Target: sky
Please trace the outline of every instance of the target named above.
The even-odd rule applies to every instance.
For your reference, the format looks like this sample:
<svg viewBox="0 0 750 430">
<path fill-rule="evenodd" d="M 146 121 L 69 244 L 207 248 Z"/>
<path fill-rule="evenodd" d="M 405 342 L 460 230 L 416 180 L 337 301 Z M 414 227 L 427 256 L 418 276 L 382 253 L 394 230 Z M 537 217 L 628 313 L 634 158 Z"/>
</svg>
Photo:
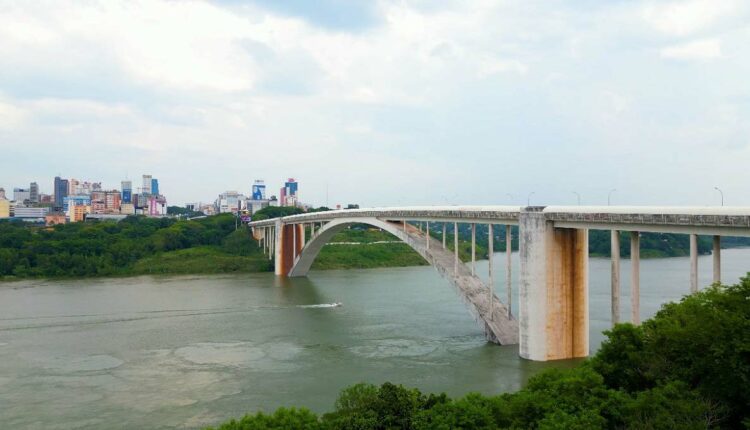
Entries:
<svg viewBox="0 0 750 430">
<path fill-rule="evenodd" d="M 750 2 L 737 0 L 635 1 L 382 0 L 130 1 L 0 0 L 0 187 L 11 190 L 37 180 L 43 192 L 51 193 L 54 175 L 101 182 L 107 188 L 119 188 L 120 180 L 153 174 L 170 203 L 211 202 L 224 190 L 237 190 L 249 195 L 253 179 L 264 179 L 273 195 L 289 176 L 300 181 L 300 199 L 313 205 L 358 203 L 363 206 L 471 204 L 577 204 L 577 192 L 583 203 L 643 205 L 719 205 L 721 187 L 727 205 L 750 205 Z"/>
</svg>

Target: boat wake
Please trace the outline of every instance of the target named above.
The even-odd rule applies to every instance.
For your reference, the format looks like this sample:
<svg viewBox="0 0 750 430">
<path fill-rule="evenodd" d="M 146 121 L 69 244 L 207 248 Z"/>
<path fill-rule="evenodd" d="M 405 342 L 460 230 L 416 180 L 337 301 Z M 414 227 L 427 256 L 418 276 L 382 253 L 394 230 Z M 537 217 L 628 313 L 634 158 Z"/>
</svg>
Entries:
<svg viewBox="0 0 750 430">
<path fill-rule="evenodd" d="M 323 304 L 305 305 L 299 305 L 296 307 L 301 308 L 331 308 L 343 306 L 341 302 L 336 302 L 334 303 Z"/>
</svg>

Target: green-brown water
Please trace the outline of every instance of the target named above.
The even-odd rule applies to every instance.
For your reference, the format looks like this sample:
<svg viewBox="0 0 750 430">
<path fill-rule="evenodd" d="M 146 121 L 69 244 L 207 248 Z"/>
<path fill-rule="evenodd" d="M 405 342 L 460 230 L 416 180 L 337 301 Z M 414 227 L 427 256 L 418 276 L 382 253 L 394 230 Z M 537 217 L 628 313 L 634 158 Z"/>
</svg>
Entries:
<svg viewBox="0 0 750 430">
<path fill-rule="evenodd" d="M 313 272 L 306 278 L 280 281 L 271 274 L 118 279 L 50 282 L 30 281 L 0 285 L 0 427 L 37 429 L 102 428 L 195 428 L 249 412 L 286 405 L 304 405 L 319 411 L 329 410 L 340 389 L 359 381 L 377 382 L 392 381 L 430 391 L 445 391 L 454 396 L 473 391 L 492 393 L 518 390 L 529 376 L 549 366 L 571 366 L 571 362 L 535 363 L 517 358 L 517 347 L 500 347 L 486 343 L 479 328 L 452 289 L 431 267 Z M 677 299 L 688 290 L 689 266 L 687 257 L 642 261 L 642 317 L 652 316 L 662 302 Z M 592 258 L 590 302 L 592 349 L 601 341 L 601 331 L 609 326 L 609 260 Z M 750 249 L 736 249 L 723 251 L 724 280 L 733 282 L 750 268 Z M 623 320 L 629 319 L 628 262 L 623 261 Z M 700 258 L 701 284 L 710 283 L 710 256 Z M 502 266 L 496 273 L 499 297 L 505 297 Z M 486 272 L 486 262 L 479 263 L 480 274 Z M 496 268 L 504 261 L 498 253 Z"/>
</svg>

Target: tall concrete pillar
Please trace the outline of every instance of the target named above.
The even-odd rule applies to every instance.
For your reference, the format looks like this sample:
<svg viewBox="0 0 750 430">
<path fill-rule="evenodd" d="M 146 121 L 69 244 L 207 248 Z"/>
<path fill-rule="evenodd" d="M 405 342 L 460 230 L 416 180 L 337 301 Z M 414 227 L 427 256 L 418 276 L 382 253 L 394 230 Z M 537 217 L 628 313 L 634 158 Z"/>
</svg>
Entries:
<svg viewBox="0 0 750 430">
<path fill-rule="evenodd" d="M 494 285 L 493 262 L 493 252 L 494 248 L 493 243 L 494 237 L 492 224 L 488 224 L 488 273 L 489 277 L 488 281 L 489 285 L 489 292 L 490 314 L 491 318 L 493 314 L 494 296 Z"/>
<path fill-rule="evenodd" d="M 292 234 L 294 246 L 293 244 L 292 249 L 293 262 L 296 262 L 297 253 L 297 249 L 296 245 L 297 241 L 297 231 L 296 224 L 293 224 Z"/>
<path fill-rule="evenodd" d="M 285 264 L 283 251 L 285 227 L 282 223 L 280 219 L 277 219 L 275 223 L 275 233 L 274 246 L 275 262 L 274 260 L 275 268 L 275 273 L 277 276 L 281 276 L 285 275 L 284 268 Z"/>
<path fill-rule="evenodd" d="M 690 292 L 694 293 L 698 291 L 698 255 L 697 234 L 690 234 Z"/>
<path fill-rule="evenodd" d="M 301 239 L 302 243 L 301 248 L 304 248 L 306 243 L 306 224 L 302 223 L 304 224 L 301 224 Z"/>
<path fill-rule="evenodd" d="M 471 272 L 473 276 L 476 274 L 476 224 L 472 222 L 471 227 Z"/>
<path fill-rule="evenodd" d="M 512 231 L 510 225 L 506 225 L 506 281 L 507 301 L 508 317 L 510 318 L 512 315 L 511 307 L 512 309 L 512 276 L 511 272 L 512 260 Z"/>
<path fill-rule="evenodd" d="M 276 247 L 275 252 L 276 257 L 275 262 L 275 274 L 281 276 L 287 276 L 294 265 L 296 259 L 302 248 L 302 231 L 303 226 L 300 224 L 282 224 L 280 220 L 276 220 L 276 230 L 277 236 L 275 242 Z"/>
<path fill-rule="evenodd" d="M 715 235 L 713 238 L 713 251 L 712 255 L 713 259 L 713 283 L 721 283 L 721 236 Z"/>
<path fill-rule="evenodd" d="M 640 232 L 631 232 L 630 240 L 631 262 L 631 321 L 635 326 L 640 324 Z"/>
<path fill-rule="evenodd" d="M 519 317 L 520 337 L 520 355 L 524 358 L 539 361 L 584 357 L 589 354 L 588 279 L 588 231 L 584 229 L 555 228 L 551 221 L 547 221 L 541 208 L 531 207 L 522 210 L 519 217 L 520 269 Z"/>
<path fill-rule="evenodd" d="M 443 249 L 446 249 L 446 238 L 447 230 L 446 225 L 447 224 L 443 223 L 442 234 L 442 245 Z"/>
<path fill-rule="evenodd" d="M 274 255 L 274 250 L 275 238 L 274 234 L 275 232 L 275 228 L 269 227 L 268 228 L 268 245 L 267 249 L 268 255 L 269 260 L 272 260 Z"/>
<path fill-rule="evenodd" d="M 426 229 L 425 233 L 426 239 L 426 248 L 429 249 L 430 249 L 430 234 L 429 221 L 426 221 Z"/>
<path fill-rule="evenodd" d="M 616 324 L 620 322 L 620 236 L 618 230 L 612 230 L 611 233 L 611 317 L 612 325 Z"/>
<path fill-rule="evenodd" d="M 454 222 L 454 276 L 457 275 L 458 269 L 459 256 L 458 255 L 458 224 Z"/>
</svg>

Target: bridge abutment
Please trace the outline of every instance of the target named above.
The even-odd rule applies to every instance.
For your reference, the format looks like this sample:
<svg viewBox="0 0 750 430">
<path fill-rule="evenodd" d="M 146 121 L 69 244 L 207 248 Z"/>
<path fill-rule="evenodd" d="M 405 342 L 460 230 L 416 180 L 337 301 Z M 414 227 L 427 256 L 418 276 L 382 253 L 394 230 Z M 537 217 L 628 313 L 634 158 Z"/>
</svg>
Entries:
<svg viewBox="0 0 750 430">
<path fill-rule="evenodd" d="M 544 361 L 588 356 L 589 350 L 588 283 L 588 231 L 584 229 L 555 228 L 552 222 L 547 220 L 541 208 L 530 207 L 522 211 L 519 218 L 520 244 L 520 338 L 520 357 L 538 361 Z"/>
</svg>

